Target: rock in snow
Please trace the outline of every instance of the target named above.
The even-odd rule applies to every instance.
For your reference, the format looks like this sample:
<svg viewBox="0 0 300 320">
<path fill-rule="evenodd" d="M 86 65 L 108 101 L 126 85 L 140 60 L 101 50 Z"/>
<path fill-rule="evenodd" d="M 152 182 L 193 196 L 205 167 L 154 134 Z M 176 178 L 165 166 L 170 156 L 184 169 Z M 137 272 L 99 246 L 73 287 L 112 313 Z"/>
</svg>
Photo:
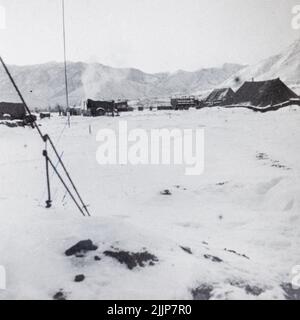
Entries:
<svg viewBox="0 0 300 320">
<path fill-rule="evenodd" d="M 209 300 L 211 297 L 213 289 L 213 286 L 208 284 L 203 284 L 201 285 L 195 289 L 191 290 L 192 294 L 194 300 Z"/>
<path fill-rule="evenodd" d="M 84 281 L 85 277 L 83 274 L 78 274 L 80 275 L 76 275 L 74 279 L 75 282 L 80 282 Z"/>
<path fill-rule="evenodd" d="M 181 249 L 189 254 L 192 254 L 192 250 L 188 247 L 180 246 Z"/>
<path fill-rule="evenodd" d="M 67 298 L 65 293 L 61 288 L 61 290 L 54 294 L 53 299 L 56 300 L 66 300 Z"/>
<path fill-rule="evenodd" d="M 95 245 L 93 243 L 91 240 L 83 240 L 79 242 L 78 243 L 67 250 L 65 251 L 65 255 L 70 256 L 78 254 L 86 253 L 88 251 L 93 251 L 98 249 L 99 248 Z"/>
<path fill-rule="evenodd" d="M 215 256 L 206 254 L 205 253 L 204 258 L 212 261 L 213 262 L 219 262 L 217 263 L 223 262 L 223 260 Z"/>
<path fill-rule="evenodd" d="M 138 266 L 143 267 L 145 267 L 146 263 L 149 263 L 149 265 L 154 265 L 154 263 L 158 261 L 157 257 L 152 254 L 148 253 L 147 251 L 134 253 L 135 252 L 121 251 L 105 251 L 104 254 L 117 260 L 122 264 L 124 264 L 131 270 Z"/>
</svg>

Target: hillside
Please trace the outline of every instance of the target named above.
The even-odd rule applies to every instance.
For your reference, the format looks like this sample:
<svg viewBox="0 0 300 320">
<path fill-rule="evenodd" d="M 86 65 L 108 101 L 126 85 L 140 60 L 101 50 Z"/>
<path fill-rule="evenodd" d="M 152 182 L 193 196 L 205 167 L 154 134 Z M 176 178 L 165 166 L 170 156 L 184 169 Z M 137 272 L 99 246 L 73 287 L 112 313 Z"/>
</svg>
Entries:
<svg viewBox="0 0 300 320">
<path fill-rule="evenodd" d="M 233 64 L 226 64 L 221 68 L 213 68 L 203 69 L 193 72 L 189 72 L 180 70 L 174 73 L 161 73 L 151 74 L 143 72 L 137 69 L 130 68 L 126 69 L 114 68 L 97 63 L 68 62 L 68 71 L 70 99 L 71 104 L 79 103 L 83 99 L 89 98 L 100 99 L 115 99 L 120 98 L 133 99 L 168 96 L 179 93 L 182 94 L 188 94 L 198 90 L 206 90 L 219 85 L 242 68 L 242 66 Z M 65 104 L 64 69 L 63 63 L 50 62 L 45 64 L 28 66 L 11 66 L 9 67 L 16 81 L 29 104 L 34 107 L 47 107 L 49 104 L 53 106 L 58 103 Z M 0 101 L 17 101 L 17 97 L 3 69 L 0 70 Z"/>
<path fill-rule="evenodd" d="M 236 87 L 245 81 L 249 81 L 253 78 L 256 80 L 266 80 L 280 77 L 283 81 L 292 86 L 299 87 L 300 85 L 300 38 L 287 48 L 278 54 L 262 61 L 254 65 L 245 68 L 241 70 L 236 74 L 228 80 L 224 82 L 223 86 L 227 86 Z M 240 81 L 235 81 L 238 79 Z"/>
</svg>

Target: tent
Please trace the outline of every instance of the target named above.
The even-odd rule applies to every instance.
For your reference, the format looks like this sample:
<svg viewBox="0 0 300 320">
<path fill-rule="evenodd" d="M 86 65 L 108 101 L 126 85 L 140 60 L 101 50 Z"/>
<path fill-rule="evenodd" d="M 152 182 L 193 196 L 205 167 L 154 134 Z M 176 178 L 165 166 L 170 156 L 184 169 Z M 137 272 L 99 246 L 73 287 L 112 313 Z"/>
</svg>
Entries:
<svg viewBox="0 0 300 320">
<path fill-rule="evenodd" d="M 234 104 L 242 104 L 263 107 L 270 105 L 275 105 L 283 103 L 290 100 L 294 98 L 298 98 L 297 94 L 295 93 L 289 88 L 278 78 L 273 80 L 263 81 L 259 81 L 245 82 L 237 91 L 234 98 Z"/>
<path fill-rule="evenodd" d="M 234 96 L 235 95 L 234 91 L 230 88 L 219 88 L 221 89 L 216 89 L 211 92 L 205 100 L 205 103 L 209 105 L 220 105 L 229 104 L 233 102 Z"/>
</svg>

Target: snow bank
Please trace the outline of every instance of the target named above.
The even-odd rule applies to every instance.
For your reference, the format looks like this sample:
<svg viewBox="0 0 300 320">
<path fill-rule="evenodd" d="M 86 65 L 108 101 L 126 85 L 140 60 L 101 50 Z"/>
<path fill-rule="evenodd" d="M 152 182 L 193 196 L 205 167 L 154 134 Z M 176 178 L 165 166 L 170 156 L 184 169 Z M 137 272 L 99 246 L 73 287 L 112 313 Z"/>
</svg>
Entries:
<svg viewBox="0 0 300 320">
<path fill-rule="evenodd" d="M 51 299 L 61 288 L 67 299 L 187 299 L 202 297 L 203 288 L 209 288 L 207 297 L 213 299 L 285 299 L 282 283 L 291 282 L 291 269 L 299 263 L 300 229 L 300 202 L 298 186 L 300 182 L 299 125 L 300 111 L 258 114 L 248 110 L 214 108 L 179 112 L 135 112 L 116 118 L 89 118 L 73 117 L 71 128 L 61 133 L 65 125 L 65 119 L 57 117 L 43 123 L 42 130 L 49 133 L 57 142 L 60 151 L 92 214 L 92 218 L 82 218 L 56 179 L 52 178 L 53 208 L 44 209 L 45 183 L 44 160 L 41 154 L 43 146 L 35 132 L 28 128 L 8 128 L 0 125 L 0 179 L 0 262 L 7 270 L 7 290 L 0 292 L 0 299 Z M 117 128 L 119 119 L 128 120 L 129 128 L 205 128 L 205 173 L 201 176 L 187 177 L 182 166 L 98 166 L 95 155 L 98 145 L 95 138 L 98 128 Z M 131 270 L 117 260 L 104 254 L 108 250 L 121 250 L 138 253 L 146 250 L 159 260 L 153 265 L 139 266 Z M 64 252 L 79 241 L 91 239 L 98 249 L 78 257 L 67 257 Z M 74 282 L 74 276 L 82 273 L 86 278 L 81 282 Z M 173 195 L 163 196 L 161 191 L 168 188 Z M 88 134 L 90 125 L 93 135 Z"/>
</svg>

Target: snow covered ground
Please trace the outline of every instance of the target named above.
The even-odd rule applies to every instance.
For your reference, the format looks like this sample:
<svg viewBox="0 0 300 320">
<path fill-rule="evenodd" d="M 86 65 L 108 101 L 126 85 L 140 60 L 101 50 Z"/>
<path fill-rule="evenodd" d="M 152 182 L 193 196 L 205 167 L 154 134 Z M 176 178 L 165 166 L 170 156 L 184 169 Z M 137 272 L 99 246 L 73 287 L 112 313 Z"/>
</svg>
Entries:
<svg viewBox="0 0 300 320">
<path fill-rule="evenodd" d="M 54 176 L 52 180 L 54 203 L 51 209 L 43 208 L 46 197 L 44 160 L 40 154 L 43 146 L 37 133 L 29 128 L 10 128 L 0 125 L 0 264 L 7 269 L 7 290 L 0 290 L 0 299 L 50 299 L 61 290 L 67 299 L 188 299 L 197 298 L 226 299 L 284 299 L 287 295 L 281 284 L 291 282 L 291 269 L 300 263 L 300 151 L 300 108 L 291 107 L 262 115 L 245 109 L 208 109 L 177 112 L 135 112 L 123 115 L 119 118 L 90 118 L 72 117 L 72 127 L 64 129 L 65 117 L 40 120 L 42 132 L 48 132 L 57 143 L 58 148 L 92 214 L 90 218 L 83 218 Z M 127 120 L 130 128 L 205 128 L 205 172 L 200 176 L 186 176 L 182 166 L 100 166 L 96 161 L 96 151 L 99 144 L 95 138 L 98 128 L 116 128 L 120 119 Z M 119 250 L 133 252 L 146 251 L 156 256 L 159 261 L 131 269 L 103 253 L 108 250 L 115 251 Z M 87 253 L 82 257 L 67 257 L 64 252 L 79 241 L 91 239 L 98 249 Z M 85 277 L 84 282 L 74 282 L 74 277 L 82 273 Z M 159 193 L 167 188 L 173 194 L 166 196 Z"/>
</svg>

